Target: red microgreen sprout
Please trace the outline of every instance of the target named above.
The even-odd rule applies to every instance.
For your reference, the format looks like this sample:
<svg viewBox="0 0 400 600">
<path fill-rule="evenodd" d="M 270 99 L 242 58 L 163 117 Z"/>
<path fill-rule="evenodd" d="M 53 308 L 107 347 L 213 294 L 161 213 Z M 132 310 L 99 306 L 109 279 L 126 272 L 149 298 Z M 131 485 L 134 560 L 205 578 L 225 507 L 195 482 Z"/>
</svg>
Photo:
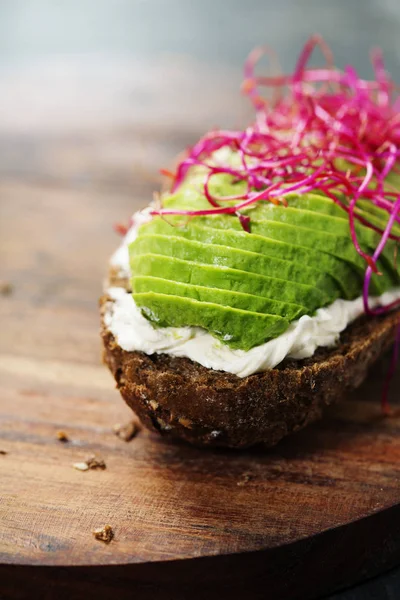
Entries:
<svg viewBox="0 0 400 600">
<path fill-rule="evenodd" d="M 159 171 L 161 175 L 162 175 L 173 180 L 175 179 L 175 174 L 169 170 L 167 169 L 161 168 Z"/>
<path fill-rule="evenodd" d="M 125 225 L 122 223 L 114 223 L 113 228 L 114 230 L 118 235 L 125 236 L 128 231 L 129 227 Z"/>
</svg>

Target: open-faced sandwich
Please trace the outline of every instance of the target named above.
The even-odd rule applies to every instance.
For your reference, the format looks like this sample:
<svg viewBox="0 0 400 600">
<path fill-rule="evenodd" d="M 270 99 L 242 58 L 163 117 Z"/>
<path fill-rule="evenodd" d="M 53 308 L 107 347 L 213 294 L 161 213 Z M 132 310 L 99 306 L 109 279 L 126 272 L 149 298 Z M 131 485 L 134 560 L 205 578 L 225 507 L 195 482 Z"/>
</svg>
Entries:
<svg viewBox="0 0 400 600">
<path fill-rule="evenodd" d="M 254 51 L 246 63 L 243 90 L 252 100 L 256 111 L 255 122 L 241 131 L 215 130 L 202 137 L 180 161 L 171 177 L 170 189 L 148 207 L 133 216 L 122 244 L 112 258 L 107 285 L 101 304 L 104 356 L 123 397 L 148 428 L 197 444 L 242 447 L 262 442 L 269 446 L 321 416 L 323 408 L 362 382 L 371 364 L 393 343 L 400 328 L 400 277 L 395 258 L 400 237 L 400 101 L 392 98 L 396 88 L 384 69 L 380 52 L 373 54 L 374 80 L 362 80 L 351 66 L 342 71 L 333 66 L 329 52 L 320 38 L 314 37 L 305 45 L 292 75 L 256 76 L 253 69 L 262 52 Z M 328 63 L 322 68 L 307 68 L 308 60 L 316 44 L 322 47 Z M 270 86 L 274 92 L 272 101 L 261 97 L 260 86 Z"/>
</svg>

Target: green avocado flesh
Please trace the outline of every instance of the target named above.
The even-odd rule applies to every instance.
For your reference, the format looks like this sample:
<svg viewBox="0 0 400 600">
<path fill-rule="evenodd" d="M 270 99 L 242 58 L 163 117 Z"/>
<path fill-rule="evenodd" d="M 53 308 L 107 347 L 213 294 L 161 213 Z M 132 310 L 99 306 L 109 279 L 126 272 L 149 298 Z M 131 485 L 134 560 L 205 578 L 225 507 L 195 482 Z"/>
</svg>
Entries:
<svg viewBox="0 0 400 600">
<path fill-rule="evenodd" d="M 256 345 L 262 344 L 265 340 L 265 330 L 271 332 L 269 337 L 276 337 L 285 331 L 289 325 L 289 321 L 281 316 L 253 312 L 248 310 L 241 310 L 214 303 L 195 300 L 185 297 L 149 292 L 134 295 L 137 305 L 141 307 L 144 315 L 161 327 L 170 326 L 178 327 L 187 326 L 189 321 L 192 325 L 202 327 L 224 342 L 235 348 L 247 350 Z"/>
<path fill-rule="evenodd" d="M 164 219 L 156 217 L 140 227 L 137 238 L 129 247 L 133 298 L 145 316 L 157 327 L 197 326 L 206 330 L 222 342 L 236 349 L 248 350 L 282 334 L 292 322 L 304 315 L 313 315 L 317 309 L 328 305 L 338 298 L 351 300 L 361 295 L 366 263 L 357 252 L 351 239 L 347 212 L 330 198 L 313 193 L 287 196 L 288 207 L 262 201 L 241 212 L 250 217 L 251 233 L 244 231 L 237 216 L 224 214 L 193 217 L 170 215 Z M 191 177 L 173 194 L 163 195 L 163 208 L 182 210 L 210 209 L 210 205 L 202 193 L 201 179 L 198 173 Z M 400 284 L 400 278 L 394 259 L 396 252 L 395 241 L 389 240 L 378 262 L 379 273 L 372 276 L 370 294 L 377 295 Z M 387 221 L 387 213 L 366 200 L 359 200 L 354 214 L 383 230 Z M 365 252 L 372 255 L 381 237 L 372 229 L 355 220 L 358 242 Z M 221 196 L 237 193 L 237 187 L 226 174 L 213 177 L 213 192 Z M 392 233 L 400 235 L 400 227 L 396 224 Z M 345 198 L 339 198 L 345 207 L 349 205 Z"/>
<path fill-rule="evenodd" d="M 167 281 L 162 278 L 147 276 L 139 277 L 135 278 L 135 294 L 151 292 L 186 297 L 203 302 L 215 303 L 234 308 L 259 313 L 263 313 L 281 316 L 290 321 L 304 315 L 306 310 L 302 305 L 280 301 L 244 293 L 222 289 L 213 288 L 171 281 Z"/>
<path fill-rule="evenodd" d="M 312 307 L 312 311 L 328 302 L 325 292 L 307 284 L 301 284 L 230 268 L 207 265 L 155 254 L 146 254 L 130 258 L 132 271 L 138 274 L 178 281 L 189 284 L 198 285 L 250 294 L 254 295 Z M 132 278 L 132 289 L 135 294 L 135 286 L 134 279 L 137 275 Z"/>
</svg>

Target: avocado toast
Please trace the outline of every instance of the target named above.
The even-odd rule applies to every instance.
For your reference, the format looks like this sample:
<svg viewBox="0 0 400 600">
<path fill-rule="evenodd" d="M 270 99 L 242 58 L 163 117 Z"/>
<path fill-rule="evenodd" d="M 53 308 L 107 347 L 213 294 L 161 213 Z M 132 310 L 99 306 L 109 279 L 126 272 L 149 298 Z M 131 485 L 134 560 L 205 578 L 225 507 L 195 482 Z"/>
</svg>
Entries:
<svg viewBox="0 0 400 600">
<path fill-rule="evenodd" d="M 400 229 L 399 124 L 389 96 L 391 82 L 382 72 L 381 63 L 376 60 L 376 81 L 367 82 L 356 77 L 350 68 L 342 73 L 331 66 L 319 70 L 305 68 L 311 50 L 322 41 L 313 37 L 305 46 L 292 77 L 258 78 L 254 73 L 255 53 L 246 64 L 244 89 L 256 108 L 256 122 L 243 131 L 214 131 L 203 137 L 177 165 L 170 190 L 162 194 L 159 201 L 134 216 L 121 246 L 111 260 L 109 279 L 101 303 L 104 357 L 125 400 L 150 429 L 197 444 L 244 447 L 261 442 L 270 446 L 319 417 L 324 407 L 361 383 L 369 367 L 395 339 L 399 323 L 400 279 L 396 258 Z M 258 92 L 261 84 L 290 88 L 269 107 Z M 309 83 L 329 81 L 334 91 L 322 91 Z"/>
</svg>

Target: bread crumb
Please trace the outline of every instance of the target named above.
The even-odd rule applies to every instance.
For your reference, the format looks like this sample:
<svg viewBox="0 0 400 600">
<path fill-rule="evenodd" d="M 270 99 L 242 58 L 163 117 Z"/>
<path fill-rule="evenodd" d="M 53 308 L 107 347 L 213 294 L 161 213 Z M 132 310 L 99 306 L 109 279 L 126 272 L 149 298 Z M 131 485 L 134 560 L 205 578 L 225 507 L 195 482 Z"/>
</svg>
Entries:
<svg viewBox="0 0 400 600">
<path fill-rule="evenodd" d="M 138 421 L 131 421 L 124 425 L 120 424 L 114 425 L 113 430 L 116 436 L 122 440 L 128 442 L 132 440 L 140 431 L 141 427 Z"/>
<path fill-rule="evenodd" d="M 104 460 L 95 456 L 91 456 L 85 461 L 88 465 L 89 469 L 96 469 L 98 468 L 104 470 L 106 467 Z"/>
<path fill-rule="evenodd" d="M 73 463 L 73 468 L 80 471 L 85 471 L 89 470 L 89 467 L 87 463 L 85 462 L 76 462 L 78 463 Z"/>
<path fill-rule="evenodd" d="M 106 469 L 106 465 L 103 459 L 98 458 L 94 456 L 89 457 L 85 460 L 87 461 L 74 463 L 72 466 L 76 469 L 82 471 L 86 471 L 90 469 L 102 469 L 102 470 Z"/>
<path fill-rule="evenodd" d="M 0 281 L 0 294 L 5 296 L 10 295 L 13 291 L 13 287 L 11 283 L 7 281 Z"/>
<path fill-rule="evenodd" d="M 64 431 L 60 430 L 59 429 L 56 434 L 58 440 L 62 442 L 66 442 L 70 440 L 69 439 L 67 435 Z"/>
<path fill-rule="evenodd" d="M 106 543 L 110 543 L 114 536 L 114 533 L 112 528 L 110 525 L 106 525 L 102 528 L 96 528 L 93 532 L 95 539 L 102 541 Z"/>
<path fill-rule="evenodd" d="M 249 473 L 244 473 L 242 477 L 242 479 L 237 482 L 237 486 L 243 486 L 247 484 L 252 478 L 252 475 Z"/>
<path fill-rule="evenodd" d="M 192 427 L 193 422 L 189 419 L 182 417 L 178 419 L 178 421 L 182 426 L 186 428 L 191 429 Z"/>
<path fill-rule="evenodd" d="M 154 401 L 156 400 L 151 400 L 150 399 L 149 404 L 153 410 L 157 410 L 157 409 L 159 406 L 158 402 Z"/>
</svg>

